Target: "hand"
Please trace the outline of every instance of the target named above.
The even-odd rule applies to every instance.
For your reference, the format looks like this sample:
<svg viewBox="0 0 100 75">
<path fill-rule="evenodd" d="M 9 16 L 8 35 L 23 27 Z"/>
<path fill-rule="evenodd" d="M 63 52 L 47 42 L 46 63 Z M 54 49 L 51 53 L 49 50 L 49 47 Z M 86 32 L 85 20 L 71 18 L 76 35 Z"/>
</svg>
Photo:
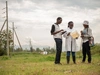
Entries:
<svg viewBox="0 0 100 75">
<path fill-rule="evenodd" d="M 62 34 L 66 33 L 66 31 L 63 31 Z"/>
<path fill-rule="evenodd" d="M 83 33 L 84 32 L 80 31 L 81 35 L 83 35 Z"/>
<path fill-rule="evenodd" d="M 81 33 L 83 32 L 81 31 L 80 31 Z"/>
<path fill-rule="evenodd" d="M 81 35 L 81 38 L 85 37 L 83 36 L 85 35 Z"/>
<path fill-rule="evenodd" d="M 64 31 L 62 28 L 60 31 Z"/>
<path fill-rule="evenodd" d="M 75 38 L 78 39 L 78 37 Z"/>
<path fill-rule="evenodd" d="M 70 31 L 67 35 L 68 37 L 70 35 Z"/>
</svg>

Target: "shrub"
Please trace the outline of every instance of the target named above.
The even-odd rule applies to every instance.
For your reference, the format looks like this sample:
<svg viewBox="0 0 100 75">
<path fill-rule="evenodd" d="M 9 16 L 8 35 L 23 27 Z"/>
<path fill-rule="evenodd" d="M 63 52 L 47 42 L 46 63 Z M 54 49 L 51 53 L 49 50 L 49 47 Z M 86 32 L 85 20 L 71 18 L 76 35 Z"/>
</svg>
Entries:
<svg viewBox="0 0 100 75">
<path fill-rule="evenodd" d="M 6 54 L 6 51 L 5 51 L 1 49 L 0 50 L 0 56 L 2 56 Z"/>
</svg>

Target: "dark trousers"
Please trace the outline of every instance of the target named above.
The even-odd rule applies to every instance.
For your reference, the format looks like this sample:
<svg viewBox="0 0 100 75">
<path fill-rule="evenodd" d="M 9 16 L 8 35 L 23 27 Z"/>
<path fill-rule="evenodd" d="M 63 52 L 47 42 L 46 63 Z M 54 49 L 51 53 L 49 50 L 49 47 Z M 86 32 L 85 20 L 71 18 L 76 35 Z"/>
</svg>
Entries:
<svg viewBox="0 0 100 75">
<path fill-rule="evenodd" d="M 90 64 L 91 60 L 91 53 L 89 43 L 89 41 L 88 41 L 84 43 L 83 42 L 82 47 L 83 58 L 82 62 L 85 62 L 86 58 L 86 53 L 88 56 L 88 61 Z"/>
<path fill-rule="evenodd" d="M 61 54 L 62 50 L 62 39 L 56 38 L 55 37 L 56 49 L 56 55 L 55 60 L 55 64 L 58 63 L 60 63 Z"/>
</svg>

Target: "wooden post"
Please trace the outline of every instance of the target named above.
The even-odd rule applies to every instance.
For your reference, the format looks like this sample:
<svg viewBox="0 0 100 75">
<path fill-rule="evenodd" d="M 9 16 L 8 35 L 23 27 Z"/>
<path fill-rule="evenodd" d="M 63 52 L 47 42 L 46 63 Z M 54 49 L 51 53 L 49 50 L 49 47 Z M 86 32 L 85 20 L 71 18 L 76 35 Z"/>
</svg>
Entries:
<svg viewBox="0 0 100 75">
<path fill-rule="evenodd" d="M 21 49 L 22 50 L 23 50 L 18 37 L 16 31 L 14 30 L 17 40 Z"/>
<path fill-rule="evenodd" d="M 14 22 L 12 22 L 12 26 L 13 34 L 12 33 L 13 37 L 13 53 L 14 51 Z"/>
<path fill-rule="evenodd" d="M 31 53 L 33 50 L 31 40 L 32 39 L 29 39 L 30 49 Z"/>
<path fill-rule="evenodd" d="M 0 35 L 2 31 L 6 22 L 6 20 L 5 20 L 3 25 L 0 31 Z"/>
<path fill-rule="evenodd" d="M 9 35 L 8 22 L 8 4 L 6 0 L 6 17 L 7 23 L 6 21 L 7 29 L 6 27 L 7 35 L 7 56 L 9 56 Z"/>
</svg>

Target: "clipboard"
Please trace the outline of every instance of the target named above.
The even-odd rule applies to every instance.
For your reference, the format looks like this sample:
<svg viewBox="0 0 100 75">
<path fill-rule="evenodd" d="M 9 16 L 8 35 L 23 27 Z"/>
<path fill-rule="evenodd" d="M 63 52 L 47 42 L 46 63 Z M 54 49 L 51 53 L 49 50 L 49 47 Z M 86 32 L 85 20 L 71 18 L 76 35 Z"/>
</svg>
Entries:
<svg viewBox="0 0 100 75">
<path fill-rule="evenodd" d="M 73 38 L 75 39 L 79 37 L 79 33 L 76 31 L 72 32 L 70 34 L 72 37 Z"/>
</svg>

